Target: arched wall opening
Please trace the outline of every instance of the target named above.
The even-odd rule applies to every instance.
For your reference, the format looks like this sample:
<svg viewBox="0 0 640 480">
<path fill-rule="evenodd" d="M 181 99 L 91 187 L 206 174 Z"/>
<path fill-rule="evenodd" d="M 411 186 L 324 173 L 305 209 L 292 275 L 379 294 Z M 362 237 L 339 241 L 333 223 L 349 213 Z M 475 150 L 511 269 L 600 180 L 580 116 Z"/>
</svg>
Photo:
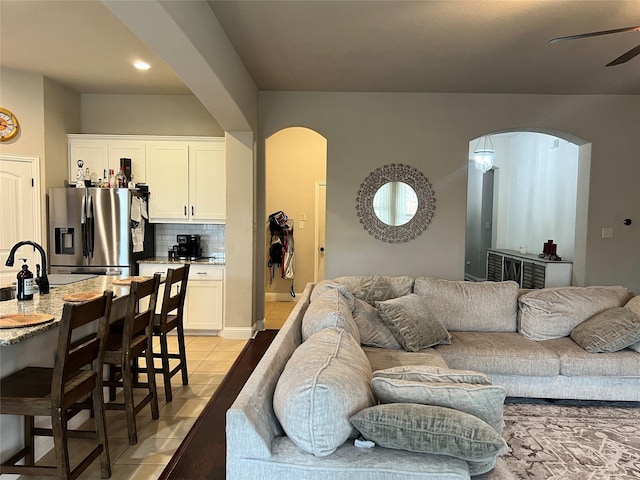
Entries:
<svg viewBox="0 0 640 480">
<path fill-rule="evenodd" d="M 264 271 L 265 301 L 292 301 L 291 288 L 296 295 L 302 292 L 307 283 L 315 281 L 319 253 L 317 247 L 319 227 L 324 224 L 324 219 L 316 218 L 320 215 L 324 216 L 325 205 L 317 205 L 324 197 L 317 194 L 320 185 L 326 185 L 327 139 L 315 131 L 305 127 L 288 127 L 274 133 L 265 139 L 265 217 L 268 221 L 269 214 L 282 210 L 289 216 L 289 224 L 293 230 L 294 262 L 294 280 L 282 278 L 278 268 L 270 269 L 265 260 Z M 269 261 L 270 239 L 268 223 L 264 225 L 266 241 L 264 243 L 265 259 Z"/>
<path fill-rule="evenodd" d="M 465 276 L 466 280 L 481 281 L 486 279 L 487 249 L 492 248 L 534 254 L 542 253 L 543 243 L 550 239 L 557 243 L 558 253 L 562 258 L 573 262 L 571 284 L 585 285 L 587 204 L 589 187 L 591 143 L 564 132 L 539 130 L 515 130 L 489 133 L 495 149 L 494 167 L 484 174 L 474 167 L 473 154 L 479 138 L 469 141 L 469 163 L 465 252 Z"/>
</svg>

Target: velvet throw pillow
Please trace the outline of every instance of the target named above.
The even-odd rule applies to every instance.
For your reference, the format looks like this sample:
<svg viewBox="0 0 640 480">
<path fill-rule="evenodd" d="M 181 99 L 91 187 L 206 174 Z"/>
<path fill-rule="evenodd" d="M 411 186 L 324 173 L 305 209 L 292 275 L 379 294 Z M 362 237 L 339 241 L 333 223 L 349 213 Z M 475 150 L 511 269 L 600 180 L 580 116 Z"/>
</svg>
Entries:
<svg viewBox="0 0 640 480">
<path fill-rule="evenodd" d="M 374 306 L 377 301 L 382 301 L 393 298 L 392 285 L 386 278 L 380 275 L 376 275 L 367 280 L 353 290 L 353 295 L 358 298 Z"/>
<path fill-rule="evenodd" d="M 454 409 L 474 416 L 482 420 L 501 433 L 504 427 L 503 414 L 503 407 L 506 394 L 504 387 L 497 385 L 484 385 L 461 383 L 449 383 L 441 382 L 437 383 L 401 380 L 386 378 L 374 377 L 372 381 L 373 391 L 380 403 L 411 403 L 440 406 Z"/>
<path fill-rule="evenodd" d="M 360 299 L 356 298 L 353 313 L 353 319 L 359 331 L 361 344 L 367 346 L 394 349 L 402 349 L 402 347 L 381 318 L 378 311 L 375 307 Z"/>
<path fill-rule="evenodd" d="M 615 352 L 640 342 L 640 317 L 630 310 L 624 307 L 619 307 L 606 310 L 595 315 L 586 320 L 573 329 L 570 336 L 580 346 L 590 353 Z"/>
<path fill-rule="evenodd" d="M 485 471 L 473 471 L 471 475 L 479 475 L 491 469 L 497 456 L 505 454 L 508 449 L 506 442 L 496 431 L 483 421 L 469 414 L 445 407 L 404 403 L 391 403 L 366 408 L 351 417 L 351 422 L 365 438 L 383 447 L 422 453 L 428 453 L 446 455 L 472 462 L 477 466 L 483 464 L 487 467 Z"/>
<path fill-rule="evenodd" d="M 373 371 L 373 378 L 386 378 L 400 380 L 419 382 L 465 383 L 470 384 L 491 385 L 492 383 L 488 376 L 484 373 L 475 371 L 450 369 L 436 366 L 418 365 L 402 365 L 381 370 Z"/>
<path fill-rule="evenodd" d="M 405 296 L 376 303 L 380 315 L 384 322 L 403 348 L 408 351 L 418 351 L 439 344 L 449 344 L 451 340 L 449 333 L 442 324 L 433 314 L 424 300 L 414 293 Z"/>
</svg>

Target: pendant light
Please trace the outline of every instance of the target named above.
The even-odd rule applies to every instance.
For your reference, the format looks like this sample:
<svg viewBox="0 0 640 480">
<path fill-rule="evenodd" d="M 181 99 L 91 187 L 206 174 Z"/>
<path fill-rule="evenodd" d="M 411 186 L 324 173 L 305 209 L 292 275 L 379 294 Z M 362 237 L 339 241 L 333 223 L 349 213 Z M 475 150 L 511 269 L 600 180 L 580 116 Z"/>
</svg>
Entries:
<svg viewBox="0 0 640 480">
<path fill-rule="evenodd" d="M 474 156 L 473 160 L 476 168 L 482 172 L 485 173 L 493 167 L 495 152 L 490 136 L 486 135 L 479 139 L 474 152 Z"/>
</svg>

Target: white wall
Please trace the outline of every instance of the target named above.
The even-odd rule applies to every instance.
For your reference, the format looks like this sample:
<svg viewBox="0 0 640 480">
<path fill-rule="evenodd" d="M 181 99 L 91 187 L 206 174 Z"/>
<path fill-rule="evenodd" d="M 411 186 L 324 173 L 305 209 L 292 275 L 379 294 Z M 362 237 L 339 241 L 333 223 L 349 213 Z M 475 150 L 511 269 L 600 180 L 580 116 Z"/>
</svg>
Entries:
<svg viewBox="0 0 640 480">
<path fill-rule="evenodd" d="M 550 129 L 569 133 L 592 143 L 591 180 L 588 206 L 585 272 L 586 284 L 620 284 L 640 293 L 640 227 L 640 190 L 636 188 L 640 170 L 637 154 L 640 149 L 640 96 L 577 96 L 478 94 L 421 94 L 262 92 L 260 96 L 260 166 L 264 161 L 264 139 L 282 128 L 295 125 L 310 127 L 327 138 L 327 277 L 349 274 L 387 273 L 392 274 L 426 275 L 458 279 L 463 278 L 466 205 L 468 142 L 488 132 L 516 129 Z M 362 180 L 375 168 L 393 162 L 407 163 L 421 170 L 430 180 L 435 190 L 436 210 L 432 223 L 422 235 L 405 244 L 391 245 L 376 240 L 369 236 L 359 223 L 355 211 L 355 195 Z M 601 239 L 602 226 L 614 226 L 614 238 Z M 639 219 L 630 227 L 623 226 L 622 221 L 627 217 Z"/>
</svg>

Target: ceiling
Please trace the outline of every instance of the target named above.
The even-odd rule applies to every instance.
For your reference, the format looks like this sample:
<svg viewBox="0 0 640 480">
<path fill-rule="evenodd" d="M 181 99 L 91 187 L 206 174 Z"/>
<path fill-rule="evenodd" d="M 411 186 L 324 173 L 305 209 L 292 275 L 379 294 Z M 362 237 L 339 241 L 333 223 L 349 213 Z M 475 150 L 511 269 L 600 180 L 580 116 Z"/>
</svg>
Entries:
<svg viewBox="0 0 640 480">
<path fill-rule="evenodd" d="M 576 94 L 640 94 L 640 57 L 611 68 L 604 65 L 640 43 L 640 32 L 631 32 L 552 44 L 547 41 L 554 37 L 640 25 L 640 0 L 478 0 L 296 1 L 208 1 L 210 5 L 260 90 Z M 98 1 L 44 1 L 0 0 L 0 65 L 40 73 L 81 93 L 148 94 L 186 94 L 191 93 L 178 76 Z M 148 72 L 135 72 L 130 63 L 141 58 L 153 66 Z"/>
</svg>

